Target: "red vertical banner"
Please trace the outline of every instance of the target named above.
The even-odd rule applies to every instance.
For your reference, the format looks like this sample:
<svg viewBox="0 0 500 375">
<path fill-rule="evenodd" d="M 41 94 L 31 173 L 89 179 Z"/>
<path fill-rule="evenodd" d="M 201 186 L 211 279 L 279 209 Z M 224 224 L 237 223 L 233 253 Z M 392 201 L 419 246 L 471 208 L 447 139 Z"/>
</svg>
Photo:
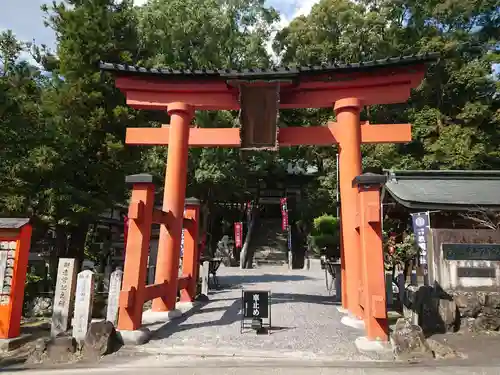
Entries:
<svg viewBox="0 0 500 375">
<path fill-rule="evenodd" d="M 282 230 L 285 231 L 288 229 L 288 214 L 287 203 L 287 199 L 286 197 L 280 199 L 280 203 L 282 216 Z"/>
<path fill-rule="evenodd" d="M 237 248 L 242 248 L 242 229 L 243 225 L 242 222 L 237 222 L 235 223 L 234 224 L 234 228 L 235 246 Z"/>
<path fill-rule="evenodd" d="M 288 227 L 288 213 L 287 211 L 283 211 L 282 214 L 282 229 L 283 231 L 287 231 Z"/>
</svg>

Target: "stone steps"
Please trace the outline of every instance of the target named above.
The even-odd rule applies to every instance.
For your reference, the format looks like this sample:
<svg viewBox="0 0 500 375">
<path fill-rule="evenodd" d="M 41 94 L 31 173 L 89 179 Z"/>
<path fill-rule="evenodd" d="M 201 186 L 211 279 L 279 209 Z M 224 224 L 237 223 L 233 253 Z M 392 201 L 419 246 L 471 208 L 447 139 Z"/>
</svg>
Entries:
<svg viewBox="0 0 500 375">
<path fill-rule="evenodd" d="M 281 231 L 281 219 L 264 219 L 257 224 L 258 226 L 252 241 L 253 262 L 258 264 L 267 265 L 282 265 L 288 263 L 287 246 L 287 239 L 286 234 Z"/>
</svg>

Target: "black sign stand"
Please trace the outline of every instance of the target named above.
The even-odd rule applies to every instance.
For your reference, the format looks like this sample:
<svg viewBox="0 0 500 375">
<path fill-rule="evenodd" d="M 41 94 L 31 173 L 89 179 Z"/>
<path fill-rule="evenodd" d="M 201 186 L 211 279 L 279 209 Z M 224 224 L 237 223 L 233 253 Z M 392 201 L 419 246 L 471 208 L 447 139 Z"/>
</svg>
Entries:
<svg viewBox="0 0 500 375">
<path fill-rule="evenodd" d="M 248 320 L 255 321 L 253 320 L 258 320 L 262 328 L 266 328 L 268 334 L 271 334 L 271 291 L 253 290 L 242 290 L 241 302 L 242 304 L 242 312 L 241 319 L 240 334 L 244 333 L 244 329 L 254 329 L 253 324 L 248 324 Z M 267 323 L 262 322 L 263 319 L 267 319 Z"/>
</svg>

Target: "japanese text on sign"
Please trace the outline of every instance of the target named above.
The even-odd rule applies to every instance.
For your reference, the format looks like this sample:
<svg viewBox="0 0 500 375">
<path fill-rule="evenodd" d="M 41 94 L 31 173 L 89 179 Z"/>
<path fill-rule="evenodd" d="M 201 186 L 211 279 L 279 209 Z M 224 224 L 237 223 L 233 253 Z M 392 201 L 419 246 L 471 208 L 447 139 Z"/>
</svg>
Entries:
<svg viewBox="0 0 500 375">
<path fill-rule="evenodd" d="M 235 243 L 235 247 L 237 248 L 241 248 L 242 246 L 242 226 L 243 226 L 241 222 L 238 222 L 234 224 L 234 229 Z"/>
<path fill-rule="evenodd" d="M 427 264 L 427 238 L 429 231 L 429 212 L 423 212 L 421 213 L 416 213 L 412 214 L 412 220 L 414 233 L 416 242 L 420 249 L 419 258 L 419 262 L 422 266 Z"/>
<path fill-rule="evenodd" d="M 243 300 L 244 318 L 269 318 L 269 292 L 263 291 L 243 291 Z"/>
<path fill-rule="evenodd" d="M 253 315 L 257 317 L 258 316 L 260 315 L 259 304 L 259 296 L 260 295 L 257 294 L 253 295 L 253 305 L 252 307 L 253 311 Z"/>
</svg>

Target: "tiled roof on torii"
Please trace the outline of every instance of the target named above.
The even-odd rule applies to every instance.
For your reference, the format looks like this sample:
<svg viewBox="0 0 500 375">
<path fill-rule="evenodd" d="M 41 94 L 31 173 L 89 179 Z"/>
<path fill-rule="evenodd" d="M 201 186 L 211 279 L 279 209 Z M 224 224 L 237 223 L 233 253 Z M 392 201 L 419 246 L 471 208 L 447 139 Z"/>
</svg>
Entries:
<svg viewBox="0 0 500 375">
<path fill-rule="evenodd" d="M 436 62 L 440 55 L 436 53 L 426 53 L 407 56 L 393 57 L 363 62 L 353 63 L 336 63 L 316 65 L 290 66 L 283 66 L 268 68 L 238 69 L 227 68 L 217 69 L 192 69 L 148 68 L 108 62 L 100 62 L 100 69 L 103 71 L 108 71 L 119 75 L 150 76 L 167 79 L 201 79 L 205 78 L 226 80 L 233 79 L 259 79 L 266 80 L 280 78 L 291 79 L 306 76 L 329 73 L 367 72 L 384 68 L 409 66 L 419 64 Z"/>
</svg>

